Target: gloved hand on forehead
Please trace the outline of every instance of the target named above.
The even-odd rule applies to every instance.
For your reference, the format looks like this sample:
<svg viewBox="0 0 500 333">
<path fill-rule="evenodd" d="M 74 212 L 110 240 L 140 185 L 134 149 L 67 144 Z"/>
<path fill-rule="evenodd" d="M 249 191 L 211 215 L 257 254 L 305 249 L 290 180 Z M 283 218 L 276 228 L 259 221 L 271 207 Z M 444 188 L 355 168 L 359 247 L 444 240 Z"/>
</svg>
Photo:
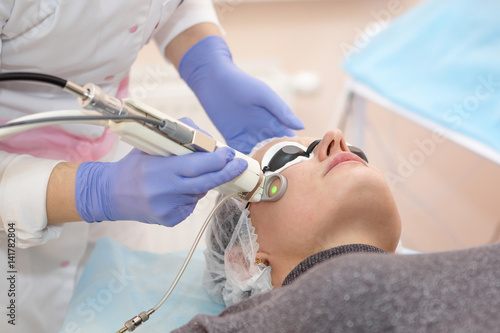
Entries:
<svg viewBox="0 0 500 333">
<path fill-rule="evenodd" d="M 249 153 L 254 145 L 263 140 L 271 137 L 294 136 L 292 129 L 298 130 L 304 128 L 302 123 L 291 111 L 281 98 L 264 83 L 246 74 L 233 63 L 231 54 L 225 41 L 220 36 L 209 36 L 194 45 L 183 57 L 179 65 L 179 73 L 196 95 L 202 105 L 212 121 L 224 137 L 228 145 L 244 153 Z"/>
<path fill-rule="evenodd" d="M 166 226 L 174 226 L 188 217 L 194 209 L 199 199 L 203 197 L 208 190 L 230 181 L 242 173 L 247 167 L 247 162 L 241 159 L 234 159 L 234 150 L 227 148 L 219 148 L 213 153 L 197 152 L 181 156 L 151 156 L 137 149 L 133 150 L 120 161 L 111 163 L 91 162 L 82 163 L 78 168 L 76 180 L 75 199 L 78 212 L 81 218 L 88 222 L 98 222 L 106 220 L 133 220 L 153 224 L 160 224 Z"/>
</svg>

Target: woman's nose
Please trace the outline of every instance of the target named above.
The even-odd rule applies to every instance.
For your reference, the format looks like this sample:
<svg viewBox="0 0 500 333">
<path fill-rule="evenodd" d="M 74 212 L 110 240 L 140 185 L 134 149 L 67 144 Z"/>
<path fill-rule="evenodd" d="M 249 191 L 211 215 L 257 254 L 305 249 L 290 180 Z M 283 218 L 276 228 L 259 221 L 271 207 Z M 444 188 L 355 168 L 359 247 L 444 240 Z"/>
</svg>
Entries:
<svg viewBox="0 0 500 333">
<path fill-rule="evenodd" d="M 318 146 L 318 157 L 320 161 L 326 160 L 327 158 L 336 154 L 337 153 L 345 151 L 349 151 L 348 147 L 343 137 L 342 131 L 338 129 L 334 129 L 327 132 L 322 139 Z"/>
</svg>

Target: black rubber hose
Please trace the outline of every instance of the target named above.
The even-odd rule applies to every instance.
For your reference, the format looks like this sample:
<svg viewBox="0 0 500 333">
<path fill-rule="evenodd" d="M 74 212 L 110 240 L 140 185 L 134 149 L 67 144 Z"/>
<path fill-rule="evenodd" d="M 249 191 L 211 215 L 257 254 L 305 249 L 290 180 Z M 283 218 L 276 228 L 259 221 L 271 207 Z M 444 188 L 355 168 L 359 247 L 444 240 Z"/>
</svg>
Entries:
<svg viewBox="0 0 500 333">
<path fill-rule="evenodd" d="M 35 81 L 47 83 L 58 86 L 62 88 L 65 88 L 67 81 L 58 77 L 50 75 L 37 73 L 25 72 L 12 72 L 8 73 L 0 73 L 0 81 L 15 81 L 19 80 L 28 81 Z"/>
</svg>

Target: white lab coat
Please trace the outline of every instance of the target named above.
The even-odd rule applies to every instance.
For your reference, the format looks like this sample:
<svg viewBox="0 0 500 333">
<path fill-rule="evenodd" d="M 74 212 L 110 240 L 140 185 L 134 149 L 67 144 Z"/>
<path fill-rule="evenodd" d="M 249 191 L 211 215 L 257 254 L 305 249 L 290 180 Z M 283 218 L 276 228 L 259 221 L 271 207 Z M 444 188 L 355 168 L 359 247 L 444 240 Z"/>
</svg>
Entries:
<svg viewBox="0 0 500 333">
<path fill-rule="evenodd" d="M 113 0 L 1 0 L 0 5 L 0 72 L 28 71 L 52 74 L 80 84 L 91 82 L 98 84 L 108 93 L 116 95 L 120 83 L 126 77 L 140 49 L 153 37 L 162 50 L 176 36 L 190 26 L 202 22 L 218 22 L 210 0 L 186 0 L 179 6 L 180 0 L 123 1 Z M 88 235 L 93 226 L 86 223 L 73 223 L 47 227 L 45 206 L 46 188 L 51 171 L 58 161 L 0 151 L 0 229 L 7 231 L 10 223 L 15 223 L 16 235 L 15 260 L 8 266 L 7 233 L 0 232 L 0 315 L 0 332 L 55 332 L 61 329 L 67 306 L 82 265 L 89 250 Z M 65 109 L 78 109 L 76 98 L 54 87 L 28 83 L 14 82 L 0 84 L 0 120 L 6 120 L 37 112 Z M 101 136 L 103 129 L 79 125 L 63 125 L 63 131 L 73 137 L 85 139 L 90 130 L 94 138 Z M 15 326 L 8 324 L 9 302 L 15 299 Z M 9 271 L 15 271 L 15 296 L 9 296 L 10 282 L 6 279 L 12 275 Z M 112 150 L 105 158 L 114 159 Z M 33 136 L 33 146 L 38 139 Z M 43 146 L 39 155 L 43 156 Z"/>
</svg>

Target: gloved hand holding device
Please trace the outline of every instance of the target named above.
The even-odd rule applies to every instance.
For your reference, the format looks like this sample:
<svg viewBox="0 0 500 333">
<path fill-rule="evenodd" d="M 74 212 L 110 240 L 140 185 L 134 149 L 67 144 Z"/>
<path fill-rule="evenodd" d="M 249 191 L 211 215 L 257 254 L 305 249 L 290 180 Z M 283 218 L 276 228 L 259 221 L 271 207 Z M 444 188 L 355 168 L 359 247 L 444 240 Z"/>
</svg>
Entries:
<svg viewBox="0 0 500 333">
<path fill-rule="evenodd" d="M 210 36 L 201 40 L 188 50 L 182 58 L 179 65 L 179 73 L 194 92 L 210 118 L 224 137 L 228 145 L 244 153 L 249 153 L 258 142 L 271 137 L 295 136 L 291 129 L 304 129 L 303 124 L 291 111 L 284 101 L 263 82 L 250 76 L 237 67 L 233 62 L 229 48 L 223 39 L 218 36 Z"/>
<path fill-rule="evenodd" d="M 218 148 L 213 153 L 197 152 L 180 156 L 169 156 L 165 157 L 149 155 L 137 149 L 133 150 L 120 161 L 111 163 L 91 162 L 82 163 L 79 167 L 77 172 L 75 194 L 76 207 L 81 218 L 88 222 L 99 222 L 105 220 L 134 220 L 147 223 L 174 226 L 189 216 L 199 200 L 211 189 L 233 179 L 242 173 L 247 168 L 247 162 L 241 159 L 234 159 L 234 150 L 227 148 Z"/>
</svg>

